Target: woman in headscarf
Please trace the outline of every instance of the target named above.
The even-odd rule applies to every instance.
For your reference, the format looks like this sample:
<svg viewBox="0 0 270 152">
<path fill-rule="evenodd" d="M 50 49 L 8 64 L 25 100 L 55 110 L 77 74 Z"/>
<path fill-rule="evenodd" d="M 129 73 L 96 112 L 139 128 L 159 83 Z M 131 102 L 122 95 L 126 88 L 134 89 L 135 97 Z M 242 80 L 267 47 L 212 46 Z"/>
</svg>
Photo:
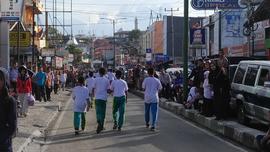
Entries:
<svg viewBox="0 0 270 152">
<path fill-rule="evenodd" d="M 12 152 L 12 137 L 15 133 L 17 128 L 17 107 L 16 102 L 13 98 L 9 96 L 8 91 L 7 85 L 4 72 L 0 70 L 0 151 L 3 152 Z"/>
<path fill-rule="evenodd" d="M 28 115 L 28 99 L 32 91 L 32 83 L 31 79 L 28 74 L 27 69 L 25 66 L 20 66 L 18 70 L 19 71 L 19 75 L 17 79 L 17 86 L 18 100 L 20 101 L 21 107 L 20 112 L 19 110 L 19 115 L 25 117 Z"/>
</svg>

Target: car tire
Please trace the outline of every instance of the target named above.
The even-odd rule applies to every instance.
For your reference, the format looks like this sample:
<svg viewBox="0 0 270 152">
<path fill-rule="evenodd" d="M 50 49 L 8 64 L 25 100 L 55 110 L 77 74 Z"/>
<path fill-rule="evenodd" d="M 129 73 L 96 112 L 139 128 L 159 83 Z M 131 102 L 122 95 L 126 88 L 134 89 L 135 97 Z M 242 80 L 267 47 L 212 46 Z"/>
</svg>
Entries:
<svg viewBox="0 0 270 152">
<path fill-rule="evenodd" d="M 238 122 L 242 124 L 247 125 L 250 123 L 250 118 L 246 117 L 245 113 L 245 109 L 243 105 L 239 105 L 237 111 L 237 118 Z"/>
</svg>

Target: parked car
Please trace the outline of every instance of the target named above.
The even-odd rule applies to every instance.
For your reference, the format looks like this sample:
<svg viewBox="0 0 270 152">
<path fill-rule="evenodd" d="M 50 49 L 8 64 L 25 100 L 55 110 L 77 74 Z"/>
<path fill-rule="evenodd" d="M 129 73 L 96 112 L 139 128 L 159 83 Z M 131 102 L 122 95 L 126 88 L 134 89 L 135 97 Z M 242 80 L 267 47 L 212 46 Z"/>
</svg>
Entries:
<svg viewBox="0 0 270 152">
<path fill-rule="evenodd" d="M 236 104 L 237 110 L 237 117 L 239 122 L 243 124 L 248 124 L 250 120 L 256 120 L 261 123 L 269 125 L 270 123 L 270 116 L 269 118 L 270 109 L 270 61 L 242 61 L 238 64 L 231 86 L 232 103 Z"/>
</svg>

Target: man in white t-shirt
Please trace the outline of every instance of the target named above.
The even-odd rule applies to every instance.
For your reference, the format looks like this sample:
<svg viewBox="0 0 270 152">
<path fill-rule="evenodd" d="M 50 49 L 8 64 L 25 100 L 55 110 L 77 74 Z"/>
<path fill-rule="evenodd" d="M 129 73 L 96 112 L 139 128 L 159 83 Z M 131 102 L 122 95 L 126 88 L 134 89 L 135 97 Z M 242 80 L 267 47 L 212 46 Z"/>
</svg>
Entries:
<svg viewBox="0 0 270 152">
<path fill-rule="evenodd" d="M 151 131 L 155 131 L 157 119 L 158 117 L 158 108 L 159 98 L 158 94 L 160 90 L 161 92 L 162 86 L 160 80 L 154 77 L 154 70 L 153 68 L 149 68 L 148 71 L 148 77 L 144 79 L 142 86 L 142 87 L 145 91 L 144 94 L 145 94 L 144 98 L 145 102 L 145 117 L 146 127 L 149 128 L 150 115 L 150 111 L 151 109 L 152 122 L 151 127 Z"/>
<path fill-rule="evenodd" d="M 85 81 L 83 77 L 79 77 L 78 80 L 78 86 L 74 87 L 72 91 L 72 97 L 74 101 L 73 105 L 74 117 L 74 123 L 75 135 L 78 135 L 79 133 L 79 129 L 81 124 L 81 126 L 82 131 L 84 131 L 86 122 L 85 116 L 85 112 L 88 111 L 89 111 L 90 105 L 89 94 L 89 90 L 84 85 Z"/>
<path fill-rule="evenodd" d="M 127 100 L 127 96 L 128 86 L 126 82 L 122 78 L 121 80 L 122 72 L 118 70 L 117 72 L 116 70 L 116 80 L 112 81 L 111 85 L 111 89 L 113 92 L 114 99 L 113 102 L 113 116 L 114 124 L 113 129 L 119 128 L 118 129 L 118 131 L 121 131 L 122 125 L 123 127 L 125 109 L 125 104 Z M 116 114 L 118 113 L 119 115 Z"/>
<path fill-rule="evenodd" d="M 98 125 L 97 129 L 97 133 L 100 133 L 103 129 L 104 131 L 104 123 L 106 112 L 106 106 L 108 95 L 109 90 L 110 92 L 110 85 L 109 81 L 105 76 L 106 71 L 104 68 L 100 68 L 99 72 L 100 76 L 100 77 L 95 78 L 94 84 L 93 87 L 93 94 L 95 95 L 95 99 L 96 117 Z"/>
<path fill-rule="evenodd" d="M 65 90 L 66 82 L 67 78 L 67 74 L 65 72 L 64 70 L 60 76 L 61 87 L 64 92 Z"/>
<path fill-rule="evenodd" d="M 110 70 L 109 68 L 108 73 L 107 75 L 110 82 L 111 84 L 112 82 L 112 81 L 116 79 L 116 78 L 111 68 Z"/>
<path fill-rule="evenodd" d="M 92 92 L 95 80 L 94 76 L 92 75 L 95 74 L 91 71 L 90 70 L 88 75 L 90 76 L 86 79 L 86 86 L 89 90 L 90 101 L 91 100 L 92 101 L 93 97 L 93 96 Z M 92 103 L 91 101 L 91 109 L 92 107 Z"/>
</svg>

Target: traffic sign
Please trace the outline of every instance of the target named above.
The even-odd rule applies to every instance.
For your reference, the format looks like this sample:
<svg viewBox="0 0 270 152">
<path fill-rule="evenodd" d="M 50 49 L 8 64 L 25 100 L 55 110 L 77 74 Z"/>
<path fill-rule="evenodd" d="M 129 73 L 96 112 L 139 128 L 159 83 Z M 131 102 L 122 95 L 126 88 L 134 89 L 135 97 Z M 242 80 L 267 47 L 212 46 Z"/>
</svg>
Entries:
<svg viewBox="0 0 270 152">
<path fill-rule="evenodd" d="M 214 10 L 218 8 L 219 9 L 240 9 L 241 7 L 239 5 L 238 0 L 192 0 L 191 2 L 191 6 L 196 10 Z"/>
</svg>

